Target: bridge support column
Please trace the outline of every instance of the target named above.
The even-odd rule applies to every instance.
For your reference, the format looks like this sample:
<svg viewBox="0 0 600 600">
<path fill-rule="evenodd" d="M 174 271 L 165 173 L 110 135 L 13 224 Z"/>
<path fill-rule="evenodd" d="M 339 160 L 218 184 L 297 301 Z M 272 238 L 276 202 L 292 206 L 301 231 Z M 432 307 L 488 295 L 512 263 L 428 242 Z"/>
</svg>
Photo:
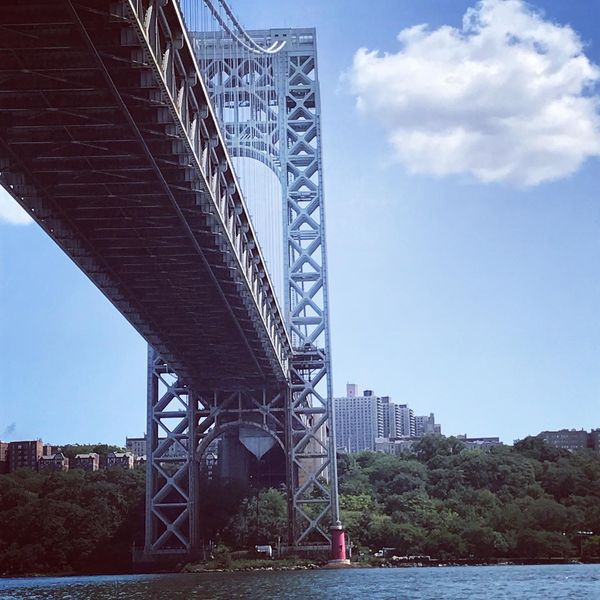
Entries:
<svg viewBox="0 0 600 600">
<path fill-rule="evenodd" d="M 303 352 L 295 351 L 290 370 L 291 391 L 287 417 L 288 429 L 287 445 L 289 462 L 288 493 L 291 543 L 300 553 L 304 547 L 307 551 L 330 552 L 330 528 L 339 522 L 337 488 L 337 475 L 333 429 L 334 418 L 332 401 L 328 393 L 328 362 L 323 351 L 315 348 L 306 347 Z"/>
<path fill-rule="evenodd" d="M 145 557 L 151 560 L 174 558 L 184 555 L 192 559 L 198 547 L 197 530 L 198 477 L 199 467 L 195 451 L 197 436 L 197 403 L 191 390 L 150 346 L 148 356 L 147 450 Z"/>
<path fill-rule="evenodd" d="M 201 473 L 204 455 L 214 441 L 220 440 L 216 467 L 210 473 L 217 478 L 220 471 L 227 479 L 239 479 L 254 487 L 276 487 L 286 481 L 286 433 L 285 429 L 289 390 L 287 384 L 248 390 L 192 390 L 153 349 L 149 347 L 148 366 L 146 519 L 144 561 L 155 562 L 194 560 L 201 556 L 201 544 L 200 533 L 203 519 L 210 519 L 211 515 L 201 515 Z M 266 462 L 270 469 L 268 473 L 260 473 L 260 466 Z M 251 481 L 248 467 L 254 464 L 255 472 Z"/>
</svg>

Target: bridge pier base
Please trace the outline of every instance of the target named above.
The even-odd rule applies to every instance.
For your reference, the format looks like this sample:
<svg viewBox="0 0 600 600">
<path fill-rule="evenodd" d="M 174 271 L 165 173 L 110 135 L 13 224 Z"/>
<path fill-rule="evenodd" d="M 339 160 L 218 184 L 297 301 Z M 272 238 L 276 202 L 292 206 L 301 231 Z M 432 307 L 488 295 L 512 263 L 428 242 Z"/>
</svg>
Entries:
<svg viewBox="0 0 600 600">
<path fill-rule="evenodd" d="M 202 559 L 204 542 L 200 534 L 202 519 L 211 517 L 202 513 L 202 480 L 207 477 L 205 456 L 219 442 L 216 467 L 211 464 L 211 477 L 221 473 L 228 480 L 242 480 L 256 488 L 267 485 L 273 488 L 286 481 L 286 414 L 289 394 L 288 385 L 247 390 L 193 390 L 150 346 L 148 356 L 148 363 L 146 519 L 145 541 L 143 561 L 167 563 Z M 250 481 L 248 465 L 264 465 L 274 465 L 275 472 L 261 473 L 257 469 Z"/>
<path fill-rule="evenodd" d="M 195 559 L 198 548 L 197 531 L 198 478 L 199 466 L 193 442 L 196 438 L 197 418 L 197 404 L 191 390 L 153 349 L 149 346 L 148 361 L 147 425 L 146 450 L 146 517 L 144 561 L 173 560 L 184 557 L 188 560 Z"/>
</svg>

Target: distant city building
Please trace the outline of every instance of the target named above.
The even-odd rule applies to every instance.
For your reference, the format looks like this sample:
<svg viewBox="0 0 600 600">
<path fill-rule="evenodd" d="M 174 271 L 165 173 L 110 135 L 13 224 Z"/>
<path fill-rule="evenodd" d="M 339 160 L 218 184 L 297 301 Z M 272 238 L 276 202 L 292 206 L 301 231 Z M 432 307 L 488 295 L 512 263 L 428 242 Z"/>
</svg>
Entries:
<svg viewBox="0 0 600 600">
<path fill-rule="evenodd" d="M 429 416 L 415 416 L 415 436 L 420 438 L 427 434 L 441 434 L 441 425 L 435 423 L 435 418 L 434 413 L 430 413 Z"/>
<path fill-rule="evenodd" d="M 380 398 L 381 406 L 380 410 L 381 418 L 378 429 L 378 436 L 386 438 L 407 437 L 415 437 L 415 419 L 413 410 L 409 408 L 407 404 L 395 404 L 388 395 Z"/>
<path fill-rule="evenodd" d="M 8 452 L 9 444 L 8 442 L 4 442 L 0 441 L 0 474 L 5 474 L 9 472 Z"/>
<path fill-rule="evenodd" d="M 43 455 L 39 457 L 37 467 L 39 472 L 48 472 L 46 471 L 54 472 L 69 471 L 69 459 L 61 452 L 52 455 L 46 456 Z"/>
<path fill-rule="evenodd" d="M 415 438 L 377 438 L 375 441 L 375 451 L 391 454 L 398 454 L 409 453 L 413 451 L 415 445 L 419 440 Z"/>
<path fill-rule="evenodd" d="M 183 459 L 187 457 L 187 439 L 183 439 L 181 440 L 175 441 L 170 444 L 166 452 L 161 456 L 171 458 L 179 458 Z M 158 438 L 159 448 L 166 438 Z"/>
<path fill-rule="evenodd" d="M 591 448 L 599 452 L 600 452 L 600 429 L 595 429 L 590 432 L 589 437 L 588 443 Z"/>
<path fill-rule="evenodd" d="M 571 429 L 563 429 L 555 431 L 543 431 L 536 436 L 543 439 L 549 444 L 558 448 L 566 449 L 570 451 L 575 451 L 587 448 L 594 448 L 598 449 L 598 436 L 599 430 L 593 430 L 589 433 L 583 429 L 579 430 Z"/>
<path fill-rule="evenodd" d="M 134 455 L 130 452 L 110 452 L 107 456 L 107 467 L 109 468 L 118 467 L 126 469 L 133 469 L 134 465 Z"/>
<path fill-rule="evenodd" d="M 133 437 L 126 437 L 126 442 L 125 446 L 127 450 L 133 454 L 135 458 L 138 458 L 146 455 L 146 436 L 137 438 Z"/>
<path fill-rule="evenodd" d="M 142 468 L 146 465 L 147 459 L 146 448 L 147 450 L 147 442 L 145 437 L 141 438 L 134 438 L 126 437 L 126 447 L 134 456 L 134 464 L 135 468 Z M 205 470 L 209 479 L 213 479 L 213 474 L 218 463 L 219 443 L 219 438 L 211 442 L 206 449 L 203 458 L 200 462 L 201 468 Z M 178 442 L 171 443 L 166 450 L 161 456 L 163 458 L 173 458 L 186 459 L 187 455 L 187 440 L 183 439 Z M 159 449 L 166 439 L 166 438 L 159 438 L 158 443 Z"/>
<path fill-rule="evenodd" d="M 100 459 L 99 454 L 95 453 L 82 453 L 76 455 L 74 461 L 74 468 L 81 469 L 87 471 L 96 471 L 99 469 Z"/>
<path fill-rule="evenodd" d="M 346 397 L 334 398 L 336 437 L 336 447 L 347 452 L 377 449 L 376 440 L 399 440 L 402 442 L 393 446 L 395 453 L 401 446 L 403 451 L 411 445 L 403 441 L 421 436 L 427 433 L 441 433 L 441 426 L 435 423 L 433 412 L 427 417 L 415 417 L 413 410 L 406 404 L 395 404 L 389 396 L 378 397 L 372 390 L 364 390 L 360 396 L 356 384 L 347 384 Z M 378 444 L 383 449 L 383 441 Z"/>
<path fill-rule="evenodd" d="M 42 451 L 42 456 L 51 456 L 62 451 L 62 448 L 59 446 L 49 445 L 47 444 L 43 444 Z"/>
<path fill-rule="evenodd" d="M 134 438 L 126 437 L 126 449 L 133 454 L 134 458 L 137 459 L 143 458 L 145 462 L 147 454 L 147 440 L 145 436 L 141 438 Z M 187 455 L 187 440 L 183 439 L 178 442 L 177 441 L 170 444 L 166 451 L 161 455 L 166 458 L 185 458 Z M 166 438 L 159 438 L 158 443 L 159 448 L 163 444 Z"/>
<path fill-rule="evenodd" d="M 347 391 L 347 397 L 350 398 L 354 398 L 360 395 L 359 394 L 359 393 L 357 384 L 348 384 L 346 385 Z"/>
<path fill-rule="evenodd" d="M 334 398 L 336 438 L 336 448 L 349 452 L 357 452 L 363 450 L 375 450 L 375 439 L 379 433 L 383 433 L 382 412 L 381 399 L 374 395 L 372 390 L 365 390 L 362 396 L 357 396 L 355 384 L 348 384 L 347 389 L 347 397 Z"/>
<path fill-rule="evenodd" d="M 9 443 L 8 452 L 9 472 L 12 473 L 21 468 L 25 468 L 37 470 L 39 458 L 43 455 L 43 444 L 41 440 L 34 440 L 32 441 L 15 441 Z"/>
<path fill-rule="evenodd" d="M 485 449 L 497 446 L 503 445 L 499 438 L 500 437 L 469 437 L 465 434 L 455 436 L 464 443 L 466 448 L 471 449 Z"/>
<path fill-rule="evenodd" d="M 394 405 L 394 427 L 390 434 L 390 437 L 400 438 L 401 437 L 416 437 L 416 418 L 414 415 L 413 410 L 409 408 L 407 404 Z"/>
<path fill-rule="evenodd" d="M 395 426 L 395 405 L 389 396 L 384 396 L 380 398 L 379 414 L 380 412 L 380 423 L 378 423 L 378 437 L 388 438 L 394 436 Z"/>
</svg>

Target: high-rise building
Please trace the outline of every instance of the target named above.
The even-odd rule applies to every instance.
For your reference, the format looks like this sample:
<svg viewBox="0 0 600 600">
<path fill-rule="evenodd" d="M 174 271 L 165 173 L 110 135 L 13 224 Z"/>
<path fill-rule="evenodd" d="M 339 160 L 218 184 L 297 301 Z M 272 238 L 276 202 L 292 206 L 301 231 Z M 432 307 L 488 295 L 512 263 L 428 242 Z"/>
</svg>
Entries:
<svg viewBox="0 0 600 600">
<path fill-rule="evenodd" d="M 435 423 L 434 413 L 426 417 L 415 417 L 413 410 L 406 404 L 395 404 L 389 396 L 377 397 L 372 390 L 364 390 L 362 396 L 358 394 L 357 384 L 347 384 L 346 397 L 334 398 L 335 410 L 336 440 L 336 448 L 351 452 L 363 450 L 375 450 L 377 446 L 376 439 L 380 448 L 384 447 L 384 440 L 407 440 L 422 436 L 428 433 L 441 433 L 441 426 Z M 402 444 L 402 451 L 406 451 L 410 444 Z"/>
<path fill-rule="evenodd" d="M 347 384 L 346 386 L 347 390 L 347 394 L 346 394 L 348 398 L 354 398 L 358 396 L 359 396 L 358 390 L 358 386 L 355 384 Z"/>
<path fill-rule="evenodd" d="M 387 438 L 394 437 L 396 429 L 396 411 L 397 405 L 393 403 L 389 396 L 384 396 L 380 398 L 381 402 L 381 422 L 378 428 L 378 437 Z"/>
<path fill-rule="evenodd" d="M 398 438 L 403 437 L 416 437 L 416 422 L 413 410 L 409 408 L 407 404 L 400 404 L 395 406 L 394 413 L 395 416 L 394 421 L 394 428 L 393 435 L 389 436 Z"/>
<path fill-rule="evenodd" d="M 379 428 L 383 428 L 381 399 L 374 395 L 372 390 L 365 390 L 362 396 L 356 395 L 356 388 L 355 384 L 348 384 L 346 397 L 334 398 L 336 438 L 336 448 L 351 452 L 356 452 L 362 450 L 375 450 L 375 440 L 378 436 Z"/>
</svg>

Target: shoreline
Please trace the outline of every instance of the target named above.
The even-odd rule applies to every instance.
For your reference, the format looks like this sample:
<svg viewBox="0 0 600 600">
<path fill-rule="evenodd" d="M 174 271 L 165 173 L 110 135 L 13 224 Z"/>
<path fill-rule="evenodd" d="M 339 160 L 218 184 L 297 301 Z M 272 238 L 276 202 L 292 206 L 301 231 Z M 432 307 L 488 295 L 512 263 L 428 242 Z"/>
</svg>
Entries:
<svg viewBox="0 0 600 600">
<path fill-rule="evenodd" d="M 171 569 L 144 571 L 131 570 L 118 572 L 87 572 L 35 573 L 13 575 L 7 574 L 0 575 L 0 579 L 60 578 L 147 575 L 174 574 L 229 573 L 235 573 L 259 571 L 300 571 L 333 569 L 328 563 L 305 561 L 289 561 L 273 559 L 273 560 L 242 561 L 236 565 L 234 560 L 232 566 L 219 566 L 208 563 L 188 563 Z M 600 557 L 585 558 L 513 559 L 459 559 L 449 560 L 431 559 L 427 561 L 396 561 L 389 559 L 381 559 L 377 562 L 357 561 L 346 565 L 334 567 L 338 569 L 415 568 L 426 568 L 484 566 L 532 566 L 555 565 L 600 564 Z"/>
<path fill-rule="evenodd" d="M 339 568 L 343 569 L 352 568 L 425 568 L 483 566 L 530 566 L 584 564 L 600 564 L 600 557 L 595 557 L 590 559 L 566 558 L 532 559 L 523 558 L 517 559 L 457 559 L 451 560 L 431 559 L 427 561 L 420 560 L 410 561 L 395 561 L 391 559 L 382 559 L 378 562 L 368 561 L 356 561 L 346 565 L 332 566 L 327 563 L 318 562 L 314 563 L 290 565 L 278 565 L 276 559 L 268 564 L 235 566 L 235 564 L 229 567 L 211 567 L 206 563 L 188 564 L 179 572 L 186 573 L 233 572 L 268 571 L 313 570 Z"/>
</svg>

